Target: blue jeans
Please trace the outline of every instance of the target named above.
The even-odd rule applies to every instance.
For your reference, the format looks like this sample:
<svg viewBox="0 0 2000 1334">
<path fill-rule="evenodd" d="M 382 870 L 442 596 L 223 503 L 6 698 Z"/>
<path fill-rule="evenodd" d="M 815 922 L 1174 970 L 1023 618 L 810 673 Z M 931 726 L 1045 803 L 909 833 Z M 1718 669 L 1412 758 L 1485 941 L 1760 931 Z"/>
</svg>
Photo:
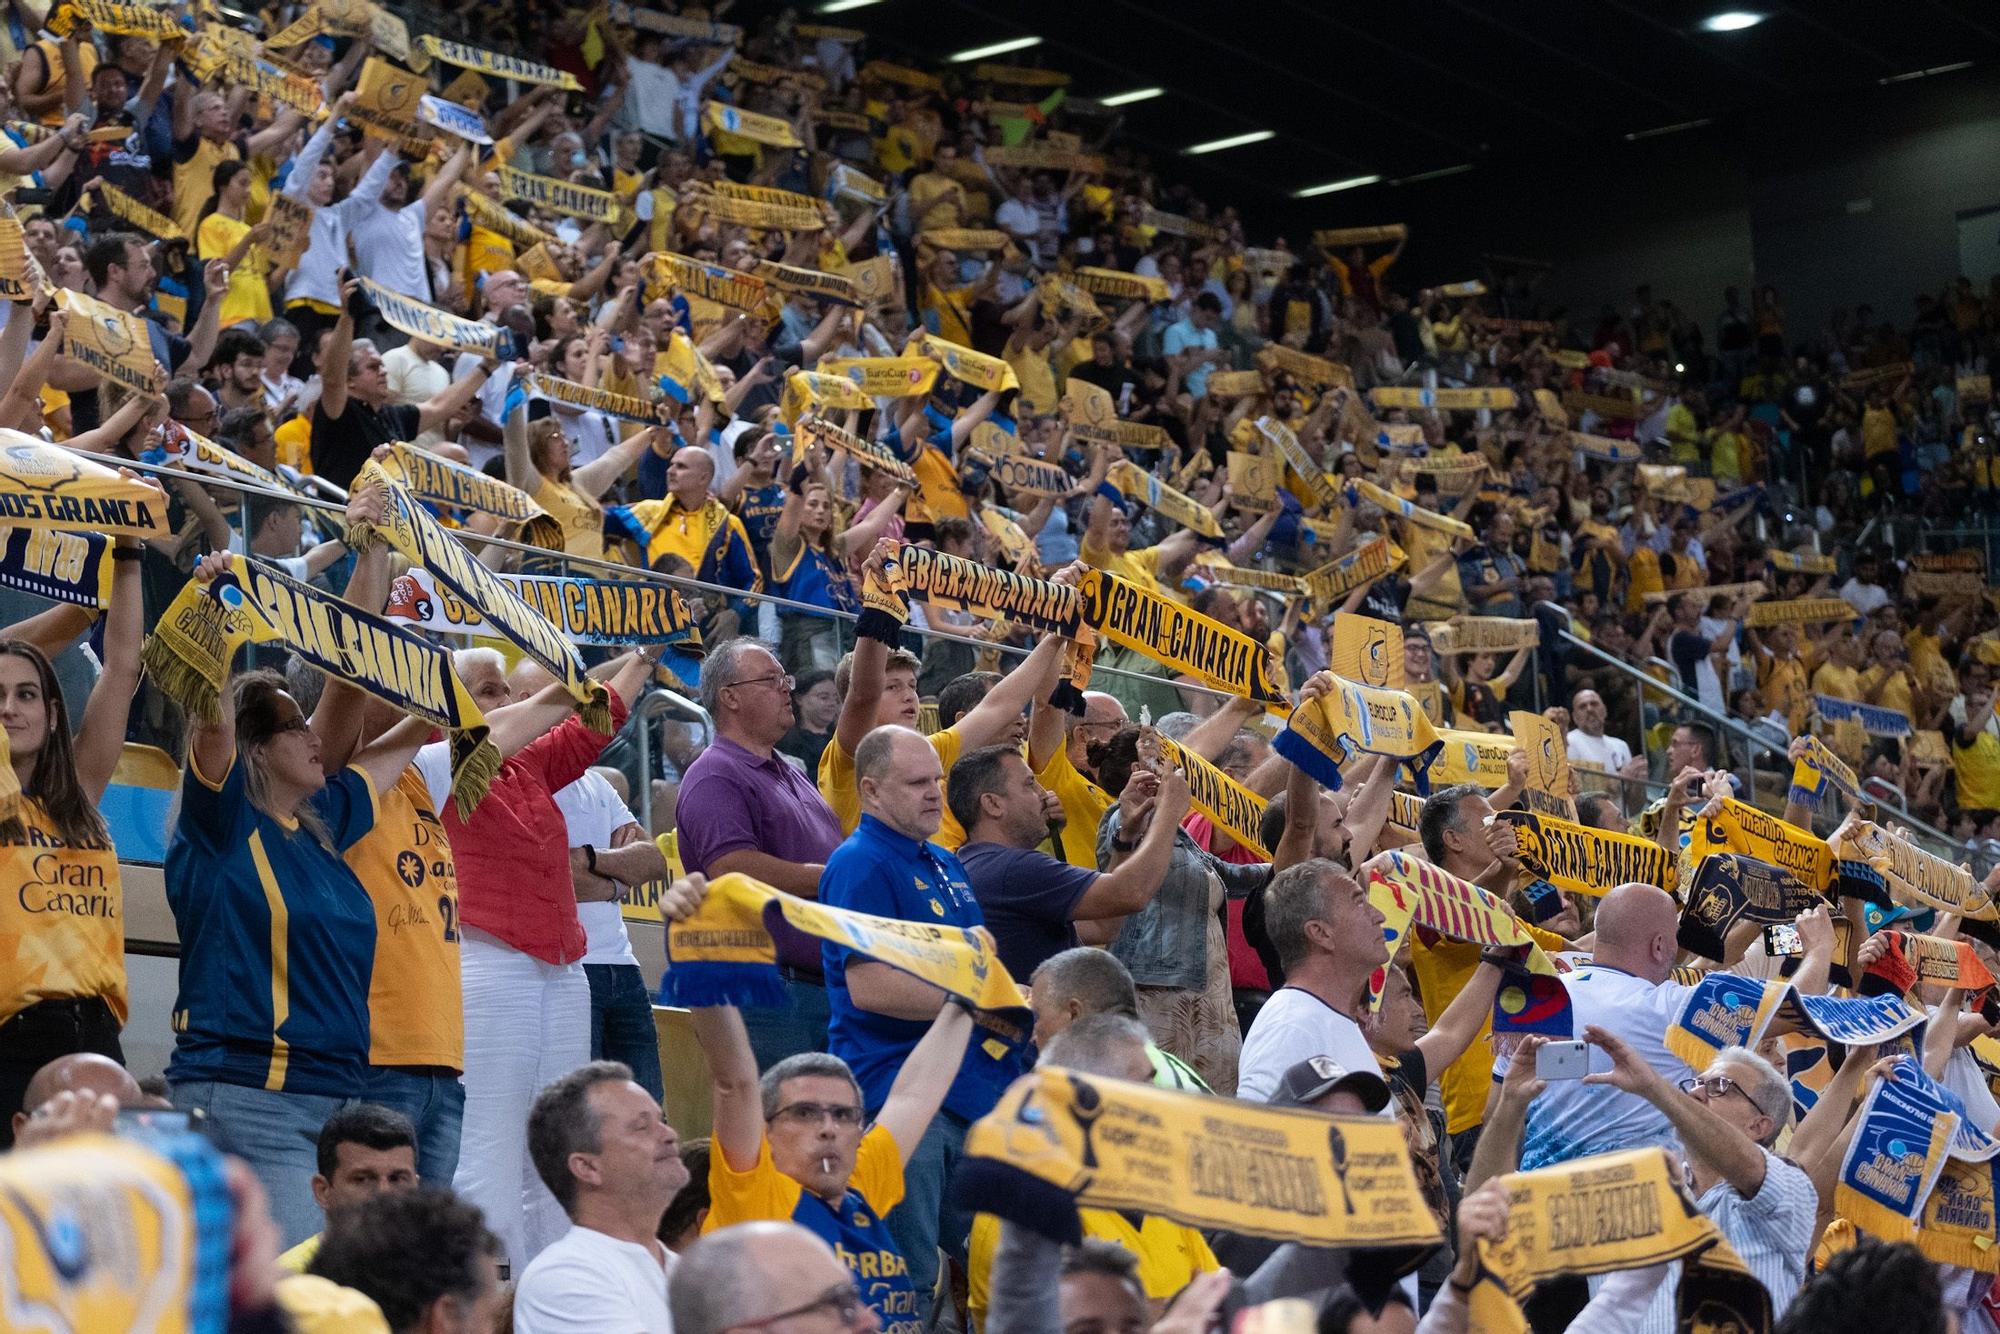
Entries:
<svg viewBox="0 0 2000 1334">
<path fill-rule="evenodd" d="M 938 1249 L 963 1259 L 971 1221 L 970 1213 L 959 1206 L 950 1189 L 951 1180 L 961 1159 L 969 1122 L 940 1108 L 904 1169 L 905 1194 L 884 1221 L 905 1259 L 917 1299 L 920 1321 L 927 1327 L 932 1319 L 932 1298 L 938 1275 Z"/>
<path fill-rule="evenodd" d="M 810 1051 L 823 1052 L 827 1050 L 831 1016 L 825 988 L 818 983 L 789 979 L 785 982 L 792 1003 L 786 1008 L 745 1008 L 742 1013 L 749 1040 L 760 1070 L 767 1070 L 778 1061 L 788 1056 Z"/>
<path fill-rule="evenodd" d="M 323 1230 L 323 1217 L 312 1195 L 311 1182 L 317 1170 L 317 1142 L 322 1125 L 336 1111 L 355 1100 L 344 1097 L 277 1092 L 201 1079 L 170 1084 L 171 1101 L 178 1110 L 202 1112 L 209 1120 L 219 1147 L 244 1159 L 264 1186 L 274 1218 L 283 1232 L 283 1246 L 288 1249 Z"/>
<path fill-rule="evenodd" d="M 365 1100 L 400 1112 L 411 1120 L 417 1135 L 417 1158 L 419 1174 L 427 1184 L 449 1188 L 457 1166 L 465 1097 L 464 1086 L 456 1073 L 433 1067 L 369 1067 Z"/>
<path fill-rule="evenodd" d="M 632 1069 L 635 1080 L 659 1101 L 663 1092 L 658 1032 L 654 1024 L 651 999 L 640 969 L 634 964 L 584 964 L 589 985 L 591 1005 L 590 1042 L 592 1059 L 622 1062 Z"/>
</svg>

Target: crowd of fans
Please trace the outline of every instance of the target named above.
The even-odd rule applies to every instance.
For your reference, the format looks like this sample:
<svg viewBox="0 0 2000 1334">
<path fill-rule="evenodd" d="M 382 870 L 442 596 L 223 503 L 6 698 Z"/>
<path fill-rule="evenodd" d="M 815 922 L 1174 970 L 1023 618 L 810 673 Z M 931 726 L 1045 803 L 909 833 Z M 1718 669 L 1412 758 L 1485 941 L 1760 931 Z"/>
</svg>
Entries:
<svg viewBox="0 0 2000 1334">
<path fill-rule="evenodd" d="M 1720 959 L 1689 954 L 1671 884 L 1546 885 L 1497 811 L 1538 809 L 1513 714 L 1550 718 L 1566 739 L 1575 822 L 1682 850 L 1684 824 L 1740 800 L 1828 838 L 1880 802 L 1980 884 L 1972 919 L 2000 889 L 2000 611 L 1986 573 L 1996 490 L 1988 379 L 2000 302 L 1963 277 L 1900 323 L 1863 307 L 1801 331 L 1768 286 L 1705 322 L 1644 289 L 1590 323 L 1548 305 L 1533 270 L 1405 283 L 1407 228 L 1261 244 L 1230 209 L 1170 181 L 1048 70 L 914 70 L 790 11 L 738 30 L 727 8 L 281 5 L 262 15 L 8 0 L 1 235 L 0 426 L 162 479 L 174 536 L 115 540 L 103 618 L 0 586 L 0 720 L 21 799 L 0 848 L 23 886 L 57 853 L 75 910 L 0 901 L 0 1109 L 16 1163 L 131 1109 L 186 1112 L 231 1155 L 235 1327 L 576 1330 L 919 1329 L 1203 1331 L 1245 1304 L 1303 1297 L 1321 1329 L 1468 1329 L 1484 1252 L 1506 1236 L 1512 1174 L 1649 1145 L 1674 1149 L 1687 1198 L 1741 1257 L 1781 1330 L 1993 1328 L 1993 1279 L 1837 1215 L 1834 1187 L 1862 1099 L 1882 1081 L 1936 1081 L 1978 1132 L 2000 1131 L 1991 999 L 1913 977 L 1897 988 L 1928 1020 L 1911 1050 L 1822 1044 L 1833 1078 L 1802 1093 L 1800 1049 L 1772 1037 L 1693 1068 L 1666 1041 L 1703 968 L 1845 994 L 1909 932 L 2000 960 L 1954 913 L 1830 900 L 1796 913 L 1797 963 L 1734 931 Z M 1039 1268 L 1028 1228 L 953 1191 L 970 1133 L 1026 1068 L 965 1000 L 855 948 L 780 934 L 783 1005 L 697 1005 L 694 1049 L 665 1050 L 620 904 L 653 885 L 664 922 L 690 919 L 725 875 L 846 911 L 977 933 L 1029 995 L 1034 1062 L 1201 1097 L 1396 1120 L 1443 1246 L 1401 1262 L 1147 1213 L 1080 1205 L 1082 1241 Z M 419 720 L 281 651 L 232 667 L 215 717 L 188 716 L 141 668 L 142 642 L 190 582 L 210 587 L 246 555 L 374 613 L 414 597 L 403 557 L 359 537 L 391 512 L 368 466 L 403 444 L 509 483 L 562 538 L 442 501 L 431 506 L 494 569 L 675 582 L 702 640 L 593 650 L 616 740 L 542 664 L 482 641 L 452 659 L 503 763 L 476 805 L 455 802 L 453 745 Z M 1141 648 L 1096 644 L 1094 688 L 1070 698 L 1076 641 L 915 595 L 901 630 L 855 625 L 911 546 L 1071 586 L 1097 570 L 1199 613 L 1267 650 L 1284 705 L 1229 694 Z M 164 874 L 181 956 L 172 1060 L 158 1082 L 127 1073 L 119 834 L 99 810 L 129 744 L 156 744 L 185 768 Z M 1466 751 L 1484 734 L 1511 754 L 1435 789 L 1385 754 L 1349 754 L 1336 792 L 1271 744 L 1280 717 L 1341 693 L 1339 624 L 1353 616 L 1401 627 L 1397 688 Z M 1420 928 L 1387 951 L 1380 874 L 1395 849 L 1483 889 L 1522 944 L 1505 949 Z M 1674 1329 L 1677 1265 L 1543 1284 L 1528 1312 L 1536 1329 Z M 1540 1037 L 1494 1038 L 1495 1001 L 1530 949 L 1560 961 L 1590 1077 L 1543 1078 Z M 68 292 L 141 317 L 157 368 L 149 390 L 122 385 L 81 354 Z M 1257 847 L 1201 803 L 1197 765 L 1262 802 Z M 1848 801 L 1800 805 L 1793 765 L 1822 752 L 1855 770 Z M 667 1088 L 707 1084 L 712 1136 L 684 1142 L 660 1112 Z M 651 732 L 640 701 L 662 685 L 699 700 L 705 727 Z M 246 490 L 183 462 L 211 440 L 271 480 Z M 1386 569 L 1320 597 L 1313 580 L 1381 537 Z M 1887 546 L 1882 515 L 1919 519 L 1920 546 Z M 400 76 L 457 115 L 383 91 Z"/>
</svg>

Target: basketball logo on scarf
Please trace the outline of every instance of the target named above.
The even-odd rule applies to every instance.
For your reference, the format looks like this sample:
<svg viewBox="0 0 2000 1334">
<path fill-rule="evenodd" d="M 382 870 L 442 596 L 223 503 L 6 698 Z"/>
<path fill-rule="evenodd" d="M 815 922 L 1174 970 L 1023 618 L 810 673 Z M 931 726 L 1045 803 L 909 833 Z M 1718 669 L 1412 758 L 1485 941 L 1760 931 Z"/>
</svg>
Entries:
<svg viewBox="0 0 2000 1334">
<path fill-rule="evenodd" d="M 1335 675 L 1372 688 L 1402 690 L 1404 686 L 1404 658 L 1401 626 L 1357 613 L 1336 613 L 1329 665 Z"/>
</svg>

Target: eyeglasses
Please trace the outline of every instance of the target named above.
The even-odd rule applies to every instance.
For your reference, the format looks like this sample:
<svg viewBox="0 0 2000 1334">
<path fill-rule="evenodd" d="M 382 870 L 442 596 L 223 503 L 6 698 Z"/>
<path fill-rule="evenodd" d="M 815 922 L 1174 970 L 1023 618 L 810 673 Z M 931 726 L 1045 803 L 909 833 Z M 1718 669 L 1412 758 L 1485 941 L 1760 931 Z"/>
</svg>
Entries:
<svg viewBox="0 0 2000 1334">
<path fill-rule="evenodd" d="M 815 1125 L 823 1120 L 829 1119 L 838 1127 L 850 1127 L 859 1125 L 862 1119 L 862 1109 L 855 1105 L 838 1105 L 804 1102 L 789 1105 L 776 1111 L 772 1120 L 787 1119 Z"/>
<path fill-rule="evenodd" d="M 787 692 L 793 690 L 796 684 L 795 677 L 790 674 L 775 675 L 748 679 L 729 683 L 729 687 L 738 687 L 774 683 L 780 683 L 782 689 Z"/>
<path fill-rule="evenodd" d="M 850 1282 L 831 1289 L 810 1303 L 755 1321 L 745 1322 L 732 1326 L 733 1329 L 763 1329 L 793 1318 L 813 1314 L 822 1310 L 831 1310 L 845 1328 L 852 1328 L 857 1324 L 862 1313 L 867 1307 L 855 1286 Z"/>
<path fill-rule="evenodd" d="M 1711 1099 L 1720 1098 L 1733 1091 L 1743 1097 L 1756 1110 L 1761 1114 L 1769 1115 L 1741 1084 L 1726 1075 L 1713 1075 L 1679 1080 L 1679 1086 L 1684 1093 L 1694 1095 L 1698 1090 Z"/>
<path fill-rule="evenodd" d="M 283 735 L 289 733 L 305 733 L 311 731 L 311 724 L 308 718 L 300 714 L 275 728 L 273 735 Z"/>
</svg>

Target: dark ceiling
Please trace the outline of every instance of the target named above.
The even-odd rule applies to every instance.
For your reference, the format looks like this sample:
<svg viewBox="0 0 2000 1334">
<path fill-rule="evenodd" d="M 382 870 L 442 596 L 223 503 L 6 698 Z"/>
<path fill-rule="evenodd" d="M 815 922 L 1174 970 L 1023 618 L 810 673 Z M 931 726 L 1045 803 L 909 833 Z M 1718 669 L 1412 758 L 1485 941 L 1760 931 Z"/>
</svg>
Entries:
<svg viewBox="0 0 2000 1334">
<path fill-rule="evenodd" d="M 1125 107 L 1123 136 L 1149 153 L 1163 179 L 1185 181 L 1213 200 L 1238 202 L 1252 220 L 1289 229 L 1369 220 L 1397 209 L 1394 182 L 1454 168 L 1498 172 L 1524 161 L 1572 160 L 1584 172 L 1596 156 L 1628 149 L 1627 136 L 1691 122 L 1713 122 L 1680 133 L 1723 135 L 1762 108 L 1803 106 L 1882 89 L 1882 81 L 1934 67 L 2000 59 L 2000 7 L 1987 0 L 1746 0 L 1740 7 L 1768 15 L 1758 26 L 1728 34 L 1700 31 L 1699 20 L 1736 5 L 1709 0 L 1283 0 L 1201 6 L 1174 0 L 887 0 L 822 20 L 801 5 L 802 18 L 865 28 L 874 55 L 902 51 L 938 63 L 954 51 L 1030 34 L 1044 38 L 1040 47 L 995 59 L 1067 71 L 1077 96 L 1095 97 L 1147 86 L 1165 87 L 1167 96 Z M 1270 141 L 1198 157 L 1181 155 L 1187 145 L 1257 129 L 1276 132 Z M 1381 175 L 1383 183 L 1302 202 L 1294 190 L 1360 175 Z"/>
</svg>

